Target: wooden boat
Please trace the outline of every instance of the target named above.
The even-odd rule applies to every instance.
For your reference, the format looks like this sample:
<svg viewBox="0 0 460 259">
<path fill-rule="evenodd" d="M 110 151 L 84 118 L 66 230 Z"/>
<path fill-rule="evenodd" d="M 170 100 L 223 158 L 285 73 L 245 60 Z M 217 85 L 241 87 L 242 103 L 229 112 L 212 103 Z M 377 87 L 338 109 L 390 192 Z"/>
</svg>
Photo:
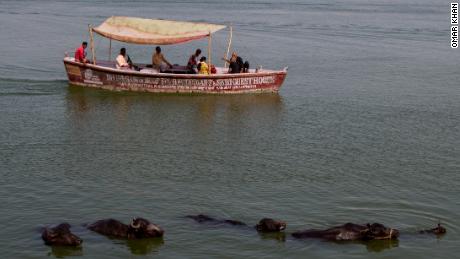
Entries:
<svg viewBox="0 0 460 259">
<path fill-rule="evenodd" d="M 277 92 L 281 86 L 287 74 L 287 67 L 282 70 L 252 69 L 245 73 L 231 74 L 226 67 L 216 67 L 216 73 L 207 75 L 197 74 L 187 74 L 188 69 L 184 66 L 174 66 L 161 72 L 148 68 L 148 64 L 134 64 L 139 68 L 135 70 L 127 69 L 117 69 L 114 61 L 96 61 L 93 36 L 93 32 L 110 39 L 110 47 L 112 39 L 128 43 L 156 45 L 165 45 L 181 43 L 208 37 L 208 63 L 211 68 L 211 34 L 226 26 L 210 24 L 147 19 L 128 17 L 111 17 L 97 27 L 89 27 L 92 62 L 88 63 L 77 62 L 73 57 L 66 56 L 63 60 L 70 84 L 81 86 L 91 87 L 122 91 L 133 91 L 171 93 L 209 93 L 213 94 L 234 93 L 246 93 Z M 230 49 L 231 34 L 227 50 L 227 57 Z"/>
</svg>

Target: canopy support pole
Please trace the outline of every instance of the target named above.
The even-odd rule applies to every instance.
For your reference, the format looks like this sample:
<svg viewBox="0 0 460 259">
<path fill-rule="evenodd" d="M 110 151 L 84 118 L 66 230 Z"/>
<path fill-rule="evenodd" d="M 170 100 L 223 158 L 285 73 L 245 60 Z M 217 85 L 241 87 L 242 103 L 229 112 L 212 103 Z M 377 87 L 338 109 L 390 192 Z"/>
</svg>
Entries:
<svg viewBox="0 0 460 259">
<path fill-rule="evenodd" d="M 111 61 L 112 49 L 112 39 L 108 39 L 110 40 L 109 43 L 109 56 L 108 60 Z"/>
<path fill-rule="evenodd" d="M 96 65 L 96 61 L 94 45 L 93 30 L 91 26 L 92 25 L 88 25 L 89 29 L 90 39 L 90 46 L 92 54 L 93 62 L 94 65 Z"/>
<path fill-rule="evenodd" d="M 228 44 L 226 53 L 225 58 L 227 60 L 228 60 L 228 56 L 230 51 L 232 40 L 232 26 L 230 26 L 230 30 Z M 228 64 L 225 60 L 224 63 L 224 68 L 227 68 Z"/>
<path fill-rule="evenodd" d="M 208 67 L 208 71 L 210 75 L 211 73 L 211 63 L 212 65 L 211 59 L 211 55 L 212 39 L 211 32 L 209 32 L 208 45 L 208 60 L 209 58 L 208 65 L 209 63 Z"/>
</svg>

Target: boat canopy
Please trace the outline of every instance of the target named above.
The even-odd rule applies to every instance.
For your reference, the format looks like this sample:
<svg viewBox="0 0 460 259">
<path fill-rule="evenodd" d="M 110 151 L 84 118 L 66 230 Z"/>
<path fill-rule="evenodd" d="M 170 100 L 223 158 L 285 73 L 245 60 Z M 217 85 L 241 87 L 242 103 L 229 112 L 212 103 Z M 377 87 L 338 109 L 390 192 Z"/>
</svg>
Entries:
<svg viewBox="0 0 460 259">
<path fill-rule="evenodd" d="M 113 16 L 105 20 L 100 26 L 91 29 L 102 36 L 122 42 L 140 44 L 163 45 L 182 43 L 203 38 L 208 36 L 213 33 L 226 27 L 227 26 L 212 24 L 166 20 L 129 17 Z"/>
</svg>

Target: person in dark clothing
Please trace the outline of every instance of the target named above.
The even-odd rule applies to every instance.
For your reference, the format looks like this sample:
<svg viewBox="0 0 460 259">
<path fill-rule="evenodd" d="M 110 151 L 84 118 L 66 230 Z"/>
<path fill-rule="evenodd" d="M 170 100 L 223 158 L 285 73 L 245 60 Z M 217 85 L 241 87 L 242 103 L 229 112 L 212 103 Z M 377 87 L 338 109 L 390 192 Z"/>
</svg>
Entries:
<svg viewBox="0 0 460 259">
<path fill-rule="evenodd" d="M 230 60 L 229 69 L 228 73 L 240 73 L 241 69 L 241 68 L 240 64 L 235 60 L 237 59 L 232 57 Z"/>
<path fill-rule="evenodd" d="M 236 52 L 233 52 L 230 61 L 224 58 L 222 59 L 228 63 L 229 63 L 229 69 L 228 73 L 239 73 L 243 72 L 244 68 L 243 58 L 242 60 L 242 58 L 238 56 Z M 248 64 L 249 66 L 249 63 Z"/>
<path fill-rule="evenodd" d="M 240 69 L 239 71 L 240 73 L 243 72 L 243 64 L 244 66 L 243 60 L 240 56 L 236 56 L 236 64 L 237 62 Z"/>
<path fill-rule="evenodd" d="M 248 61 L 246 61 L 245 63 L 244 61 L 243 67 L 243 71 L 241 72 L 245 73 L 248 73 L 249 71 L 249 69 L 250 65 Z"/>
</svg>

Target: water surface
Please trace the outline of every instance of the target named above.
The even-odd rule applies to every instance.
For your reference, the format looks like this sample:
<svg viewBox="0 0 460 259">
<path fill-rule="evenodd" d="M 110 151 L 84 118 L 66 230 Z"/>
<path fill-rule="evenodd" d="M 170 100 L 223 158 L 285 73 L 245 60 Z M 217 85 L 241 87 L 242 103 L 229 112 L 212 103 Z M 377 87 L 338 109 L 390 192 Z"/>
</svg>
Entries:
<svg viewBox="0 0 460 259">
<path fill-rule="evenodd" d="M 0 48 L 3 54 L 0 63 L 0 220 L 0 253 L 6 258 L 29 258 L 78 256 L 90 258 L 125 258 L 134 255 L 167 258 L 434 258 L 453 258 L 458 255 L 460 206 L 459 197 L 460 119 L 459 52 L 449 47 L 449 3 L 428 1 L 386 1 L 375 3 L 364 1 L 144 1 L 0 1 Z M 121 15 L 234 24 L 234 48 L 254 66 L 259 65 L 269 68 L 289 67 L 289 74 L 279 94 L 223 96 L 119 93 L 68 86 L 62 63 L 64 52 L 72 52 L 82 40 L 87 40 L 87 23 L 98 24 L 110 15 Z M 403 234 L 399 241 L 339 244 L 314 240 L 300 241 L 238 229 L 200 226 L 182 216 L 203 213 L 223 218 L 231 218 L 254 224 L 264 216 L 288 221 L 287 233 L 304 228 L 323 228 L 337 224 L 379 222 L 399 229 Z M 148 218 L 166 229 L 165 239 L 134 242 L 108 239 L 85 230 L 82 224 L 109 217 L 127 222 L 136 215 Z M 42 226 L 64 222 L 72 223 L 74 232 L 85 240 L 81 249 L 50 248 L 44 245 L 38 232 Z M 162 48 L 171 62 L 182 64 L 196 47 L 207 48 L 204 41 Z M 114 50 L 124 45 L 135 61 L 148 61 L 154 48 L 114 43 Z M 440 220 L 449 230 L 443 238 L 413 234 L 420 229 L 433 226 Z M 214 36 L 213 58 L 224 54 L 227 37 L 225 32 Z M 96 37 L 97 55 L 102 58 L 108 55 L 108 40 Z"/>
</svg>

